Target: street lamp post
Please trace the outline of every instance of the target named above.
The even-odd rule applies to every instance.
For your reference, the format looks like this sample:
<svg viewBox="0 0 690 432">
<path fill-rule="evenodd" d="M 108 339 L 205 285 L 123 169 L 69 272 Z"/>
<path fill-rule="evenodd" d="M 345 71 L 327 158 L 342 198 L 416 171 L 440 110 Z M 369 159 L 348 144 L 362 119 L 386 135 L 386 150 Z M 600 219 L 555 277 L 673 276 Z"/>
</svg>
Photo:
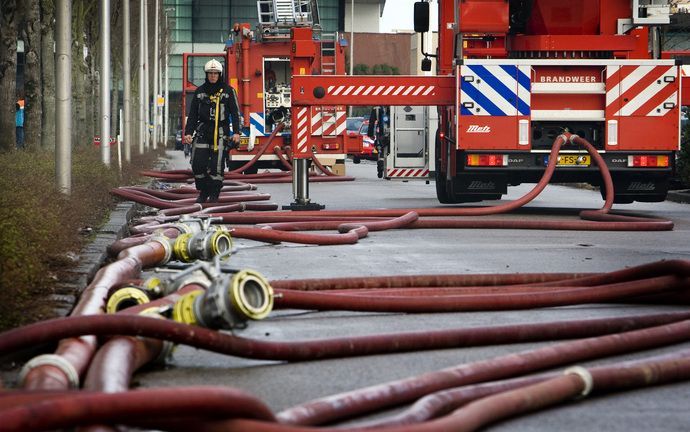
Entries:
<svg viewBox="0 0 690 432">
<path fill-rule="evenodd" d="M 173 7 L 164 8 L 165 18 L 165 28 L 166 30 L 165 35 L 166 39 L 164 55 L 165 75 L 164 87 L 165 85 L 163 122 L 164 126 L 164 136 L 166 140 L 169 135 L 169 122 L 170 124 L 169 115 L 169 63 L 170 39 L 170 22 L 168 18 L 168 12 L 173 12 L 177 9 Z"/>
<path fill-rule="evenodd" d="M 140 43 L 139 48 L 139 129 L 139 155 L 143 154 L 145 150 L 148 150 L 148 142 L 145 137 L 147 133 L 146 117 L 145 112 L 147 103 L 145 94 L 146 68 L 145 43 L 146 43 L 145 23 L 146 17 L 146 7 L 145 0 L 140 0 L 140 8 L 139 39 Z"/>
<path fill-rule="evenodd" d="M 158 105 L 159 87 L 159 74 L 160 70 L 159 65 L 160 61 L 159 46 L 159 0 L 155 0 L 154 37 L 154 56 L 153 60 L 154 64 L 153 81 L 153 97 L 154 101 L 153 106 L 153 148 L 156 149 L 159 141 L 159 123 L 158 125 L 159 117 L 158 115 L 159 111 Z"/>
<path fill-rule="evenodd" d="M 108 168 L 110 165 L 110 118 L 111 114 L 110 99 L 110 64 L 111 60 L 110 53 L 110 0 L 100 0 L 100 21 L 101 29 L 100 33 L 101 41 L 100 99 L 101 103 L 100 110 L 101 117 L 100 128 L 100 135 L 101 139 L 100 144 L 102 161 Z"/>
<path fill-rule="evenodd" d="M 124 95 L 123 115 L 124 119 L 123 124 L 124 154 L 126 162 L 131 162 L 131 156 L 132 131 L 131 106 L 131 87 L 130 44 L 130 4 L 129 0 L 122 0 L 123 10 L 123 91 Z"/>
</svg>

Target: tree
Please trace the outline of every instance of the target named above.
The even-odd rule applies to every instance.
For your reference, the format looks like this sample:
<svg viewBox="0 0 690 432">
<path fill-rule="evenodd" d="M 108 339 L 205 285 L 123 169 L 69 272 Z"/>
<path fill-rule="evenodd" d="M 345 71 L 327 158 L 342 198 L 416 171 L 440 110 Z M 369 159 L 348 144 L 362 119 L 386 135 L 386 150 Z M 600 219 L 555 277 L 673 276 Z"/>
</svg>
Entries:
<svg viewBox="0 0 690 432">
<path fill-rule="evenodd" d="M 55 145 L 55 83 L 56 79 L 55 70 L 54 43 L 55 45 L 54 30 L 55 26 L 54 17 L 54 0 L 41 0 L 41 81 L 43 86 L 42 93 L 43 97 L 41 147 L 44 149 L 53 149 Z"/>
<path fill-rule="evenodd" d="M 72 74 L 73 118 L 75 125 L 73 129 L 73 144 L 78 145 L 90 144 L 93 137 L 93 91 L 94 83 L 92 79 L 93 75 L 89 65 L 93 56 L 92 43 L 88 39 L 90 31 L 86 22 L 99 21 L 91 19 L 98 14 L 97 10 L 98 3 L 86 0 L 74 0 L 73 5 L 72 28 L 73 39 L 72 54 Z"/>
<path fill-rule="evenodd" d="M 21 35 L 25 43 L 25 51 L 26 67 L 24 71 L 25 120 L 24 126 L 25 134 L 25 145 L 27 149 L 38 149 L 41 144 L 42 122 L 42 103 L 41 66 L 40 62 L 41 44 L 40 11 L 39 0 L 24 0 L 23 5 L 23 23 Z"/>
<path fill-rule="evenodd" d="M 353 74 L 356 75 L 368 75 L 370 74 L 369 67 L 368 65 L 364 64 L 356 64 L 353 68 Z"/>
<path fill-rule="evenodd" d="M 0 151 L 6 151 L 14 149 L 16 141 L 14 133 L 6 133 L 15 129 L 16 79 L 17 57 L 17 9 L 16 0 L 0 0 L 0 130 L 4 131 L 0 136 Z"/>
<path fill-rule="evenodd" d="M 114 35 L 122 35 L 121 2 L 116 2 L 112 5 L 111 16 L 111 69 L 112 73 L 111 78 L 111 128 L 110 126 L 111 136 L 116 137 L 119 127 L 119 108 L 120 104 L 119 95 L 119 85 L 122 74 L 122 50 L 122 44 L 116 43 L 119 38 Z"/>
</svg>

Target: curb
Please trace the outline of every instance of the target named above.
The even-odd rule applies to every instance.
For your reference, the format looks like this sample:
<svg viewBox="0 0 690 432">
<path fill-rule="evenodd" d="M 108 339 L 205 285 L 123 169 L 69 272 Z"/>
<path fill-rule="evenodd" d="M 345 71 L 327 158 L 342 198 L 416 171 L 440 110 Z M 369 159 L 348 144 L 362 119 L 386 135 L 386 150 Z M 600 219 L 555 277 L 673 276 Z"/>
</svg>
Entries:
<svg viewBox="0 0 690 432">
<path fill-rule="evenodd" d="M 669 191 L 667 196 L 667 200 L 673 202 L 686 204 L 690 204 L 690 190 L 680 190 L 676 191 Z"/>
<path fill-rule="evenodd" d="M 49 295 L 50 301 L 54 303 L 53 311 L 57 317 L 67 317 L 75 305 L 79 297 L 94 277 L 97 272 L 104 264 L 108 258 L 107 249 L 112 243 L 128 234 L 127 226 L 133 215 L 138 209 L 138 205 L 131 201 L 118 203 L 111 213 L 109 219 L 98 231 L 94 239 L 87 244 L 80 252 L 77 258 L 78 264 L 68 272 L 72 274 L 68 280 L 57 284 L 58 293 Z"/>
</svg>

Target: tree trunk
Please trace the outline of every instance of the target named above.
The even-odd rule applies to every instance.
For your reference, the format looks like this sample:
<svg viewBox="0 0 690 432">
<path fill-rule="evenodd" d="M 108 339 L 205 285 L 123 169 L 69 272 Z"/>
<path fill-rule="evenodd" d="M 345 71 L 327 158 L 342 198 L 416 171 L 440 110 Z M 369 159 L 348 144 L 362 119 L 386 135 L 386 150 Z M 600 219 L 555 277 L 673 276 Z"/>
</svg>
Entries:
<svg viewBox="0 0 690 432">
<path fill-rule="evenodd" d="M 97 71 L 97 66 L 100 62 L 98 28 L 98 2 L 94 2 L 89 6 L 90 10 L 88 16 L 95 16 L 95 20 L 90 20 L 85 27 L 86 34 L 85 43 L 89 54 L 87 57 L 87 71 L 86 82 L 89 90 L 86 100 L 86 106 L 85 111 L 88 128 L 86 132 L 87 139 L 92 139 L 93 136 L 100 135 L 100 97 L 99 93 L 100 89 L 100 75 Z M 108 137 L 101 137 L 101 140 L 107 144 Z"/>
<path fill-rule="evenodd" d="M 26 67 L 24 73 L 25 119 L 24 127 L 25 135 L 25 148 L 34 150 L 40 147 L 41 143 L 42 121 L 42 99 L 40 55 L 41 47 L 41 39 L 39 5 L 39 0 L 26 0 L 24 4 L 25 10 L 23 32 L 25 48 Z"/>
<path fill-rule="evenodd" d="M 111 8 L 111 57 L 110 61 L 111 67 L 111 135 L 117 139 L 118 133 L 122 135 L 124 132 L 119 128 L 120 122 L 120 81 L 122 77 L 122 51 L 121 44 L 117 43 L 119 38 L 118 35 L 122 35 L 121 2 L 115 1 Z M 124 141 L 124 136 L 121 137 Z"/>
<path fill-rule="evenodd" d="M 111 95 L 111 123 L 110 132 L 115 139 L 118 135 L 119 127 L 119 91 L 120 75 L 117 68 L 113 66 L 112 73 L 112 77 L 111 84 L 112 82 Z M 115 65 L 115 62 L 112 63 Z"/>
<path fill-rule="evenodd" d="M 77 0 L 73 4 L 72 31 L 73 36 L 72 55 L 72 89 L 73 103 L 72 107 L 73 113 L 74 126 L 72 130 L 72 141 L 75 146 L 83 145 L 82 137 L 85 125 L 83 109 L 83 101 L 85 97 L 84 74 L 85 69 L 84 58 L 84 15 L 83 11 L 84 7 L 83 1 Z"/>
<path fill-rule="evenodd" d="M 15 148 L 16 143 L 15 128 L 16 80 L 17 58 L 17 5 L 15 0 L 0 0 L 0 130 L 6 131 L 0 134 L 0 151 L 8 151 Z"/>
<path fill-rule="evenodd" d="M 55 42 L 54 31 L 55 27 L 54 18 L 54 0 L 41 0 L 41 68 L 43 88 L 42 130 L 41 139 L 41 148 L 51 150 L 55 148 L 55 121 L 54 119 L 56 106 L 55 97 L 55 84 L 56 80 L 55 67 L 55 55 L 54 48 Z"/>
</svg>

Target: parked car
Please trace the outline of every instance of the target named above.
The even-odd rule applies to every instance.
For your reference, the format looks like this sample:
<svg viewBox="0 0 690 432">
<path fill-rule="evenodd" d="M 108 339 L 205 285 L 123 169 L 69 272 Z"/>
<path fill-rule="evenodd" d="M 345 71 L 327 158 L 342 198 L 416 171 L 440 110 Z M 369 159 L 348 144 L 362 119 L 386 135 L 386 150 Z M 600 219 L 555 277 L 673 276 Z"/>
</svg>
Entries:
<svg viewBox="0 0 690 432">
<path fill-rule="evenodd" d="M 176 133 L 175 138 L 175 150 L 183 150 L 184 148 L 182 140 L 182 130 L 178 130 Z"/>
<path fill-rule="evenodd" d="M 359 163 L 361 159 L 376 160 L 378 159 L 378 152 L 375 146 L 375 140 L 367 135 L 369 125 L 369 121 L 363 119 L 357 132 L 352 132 L 348 131 L 348 133 L 357 133 L 362 136 L 363 140 L 362 151 L 361 153 L 352 154 L 354 163 Z"/>
<path fill-rule="evenodd" d="M 361 126 L 364 120 L 365 120 L 364 117 L 348 117 L 346 120 L 346 130 L 349 132 L 359 132 Z"/>
<path fill-rule="evenodd" d="M 93 146 L 98 147 L 100 147 L 101 142 L 100 135 L 95 135 L 92 142 Z M 116 138 L 114 137 L 110 137 L 109 144 L 111 147 L 116 144 Z"/>
</svg>

